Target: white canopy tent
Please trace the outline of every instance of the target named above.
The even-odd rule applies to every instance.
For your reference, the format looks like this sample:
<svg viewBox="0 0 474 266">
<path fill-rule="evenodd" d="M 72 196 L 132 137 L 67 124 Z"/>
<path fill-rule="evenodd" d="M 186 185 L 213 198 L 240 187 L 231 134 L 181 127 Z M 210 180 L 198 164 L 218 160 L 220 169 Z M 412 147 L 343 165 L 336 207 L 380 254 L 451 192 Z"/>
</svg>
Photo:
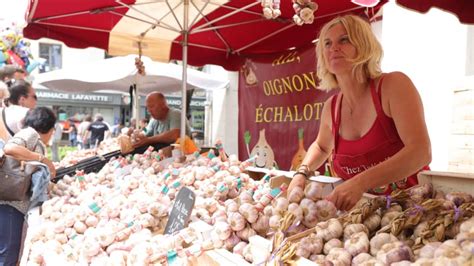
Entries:
<svg viewBox="0 0 474 266">
<path fill-rule="evenodd" d="M 183 66 L 177 64 L 156 62 L 147 57 L 141 57 L 145 67 L 146 76 L 139 75 L 135 66 L 135 61 L 136 55 L 129 55 L 127 56 L 110 58 L 90 63 L 77 65 L 70 68 L 65 68 L 41 74 L 35 76 L 34 84 L 42 86 L 55 91 L 76 92 L 111 91 L 117 91 L 129 94 L 131 86 L 136 85 L 136 95 L 147 95 L 148 93 L 157 91 L 165 94 L 169 93 L 182 91 Z M 187 72 L 186 89 L 198 88 L 206 90 L 213 90 L 225 88 L 229 83 L 229 81 L 188 67 Z M 134 97 L 133 117 L 139 120 L 139 104 L 138 97 Z"/>
<path fill-rule="evenodd" d="M 137 70 L 134 64 L 136 56 L 132 55 L 121 57 L 115 57 L 85 64 L 77 65 L 73 67 L 53 71 L 41 74 L 35 76 L 34 84 L 38 84 L 52 90 L 59 91 L 89 92 L 103 90 L 110 90 L 128 93 L 131 85 L 136 84 L 138 79 L 138 95 L 145 95 L 151 92 L 158 91 L 164 93 L 178 92 L 181 91 L 183 66 L 175 64 L 155 62 L 147 57 L 142 57 L 145 66 L 146 76 L 137 75 Z M 193 69 L 187 68 L 188 75 L 186 85 L 187 89 L 198 88 L 206 90 L 212 90 L 225 88 L 230 81 L 218 78 L 209 74 Z"/>
</svg>

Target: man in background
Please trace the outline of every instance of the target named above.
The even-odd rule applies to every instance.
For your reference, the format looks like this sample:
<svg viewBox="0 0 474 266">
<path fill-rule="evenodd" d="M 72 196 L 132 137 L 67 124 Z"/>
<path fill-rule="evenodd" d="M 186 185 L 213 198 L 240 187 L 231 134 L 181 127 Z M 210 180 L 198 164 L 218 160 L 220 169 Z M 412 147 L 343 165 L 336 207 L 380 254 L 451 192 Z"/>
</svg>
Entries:
<svg viewBox="0 0 474 266">
<path fill-rule="evenodd" d="M 96 114 L 95 119 L 95 121 L 91 123 L 87 129 L 87 134 L 88 136 L 90 132 L 90 145 L 95 148 L 103 141 L 106 135 L 110 130 L 108 126 L 103 120 L 103 116 L 100 114 Z"/>
<path fill-rule="evenodd" d="M 176 142 L 180 135 L 181 121 L 181 111 L 174 108 L 169 107 L 163 94 L 158 92 L 154 92 L 147 95 L 146 100 L 146 107 L 151 116 L 151 119 L 146 128 L 146 133 L 140 134 L 137 141 L 134 146 L 139 147 L 153 145 L 158 143 L 162 143 L 168 144 Z M 186 119 L 186 135 L 190 137 L 190 128 L 189 123 Z"/>
</svg>

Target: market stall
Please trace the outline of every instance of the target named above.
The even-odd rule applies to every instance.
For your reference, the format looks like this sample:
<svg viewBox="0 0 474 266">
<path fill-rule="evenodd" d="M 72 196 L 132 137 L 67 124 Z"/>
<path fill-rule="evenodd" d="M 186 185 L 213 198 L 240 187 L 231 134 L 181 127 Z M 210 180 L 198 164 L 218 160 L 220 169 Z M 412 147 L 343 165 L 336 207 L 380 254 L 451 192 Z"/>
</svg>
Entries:
<svg viewBox="0 0 474 266">
<path fill-rule="evenodd" d="M 422 172 L 422 185 L 406 190 L 397 190 L 389 196 L 376 197 L 367 195 L 359 205 L 349 212 L 341 212 L 323 198 L 338 184 L 339 179 L 320 176 L 312 177 L 305 190 L 295 190 L 286 196 L 286 189 L 293 172 L 279 171 L 265 171 L 259 180 L 252 179 L 254 167 L 247 169 L 251 161 L 239 162 L 235 155 L 215 156 L 213 152 L 165 159 L 150 148 L 143 154 L 114 158 L 96 173 L 68 175 L 51 187 L 51 199 L 43 204 L 38 224 L 29 228 L 22 265 L 72 265 L 76 263 L 96 265 L 135 265 L 184 264 L 185 262 L 200 265 L 206 261 L 215 265 L 230 261 L 245 260 L 249 263 L 288 263 L 293 260 L 302 263 L 333 263 L 341 265 L 376 263 L 388 264 L 397 262 L 402 265 L 442 262 L 462 265 L 472 263 L 473 223 L 474 206 L 472 186 L 474 179 L 472 175 L 445 175 L 442 181 L 435 181 L 439 173 Z M 179 191 L 185 187 L 193 192 L 196 201 L 188 217 L 182 217 L 184 228 L 171 234 L 163 233 Z M 465 182 L 463 186 L 445 186 L 440 182 L 460 180 Z"/>
</svg>

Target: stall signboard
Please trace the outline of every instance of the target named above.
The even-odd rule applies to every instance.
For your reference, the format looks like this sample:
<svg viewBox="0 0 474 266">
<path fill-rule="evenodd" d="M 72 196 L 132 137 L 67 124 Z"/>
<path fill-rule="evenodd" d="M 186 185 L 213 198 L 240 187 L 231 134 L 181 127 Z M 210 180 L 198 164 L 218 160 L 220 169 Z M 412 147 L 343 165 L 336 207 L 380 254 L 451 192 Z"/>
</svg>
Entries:
<svg viewBox="0 0 474 266">
<path fill-rule="evenodd" d="M 196 198 L 194 192 L 186 187 L 180 189 L 177 195 L 168 219 L 165 229 L 164 234 L 172 234 L 186 227 L 192 212 Z"/>
<path fill-rule="evenodd" d="M 314 44 L 303 49 L 286 51 L 288 52 L 262 57 L 254 57 L 247 59 L 239 73 L 239 88 L 238 92 L 239 110 L 239 124 L 238 135 L 240 160 L 253 159 L 254 166 L 287 170 L 293 169 L 299 165 L 307 150 L 318 134 L 323 106 L 326 100 L 337 91 L 325 91 L 318 89 L 318 79 L 316 73 L 316 54 Z"/>
</svg>

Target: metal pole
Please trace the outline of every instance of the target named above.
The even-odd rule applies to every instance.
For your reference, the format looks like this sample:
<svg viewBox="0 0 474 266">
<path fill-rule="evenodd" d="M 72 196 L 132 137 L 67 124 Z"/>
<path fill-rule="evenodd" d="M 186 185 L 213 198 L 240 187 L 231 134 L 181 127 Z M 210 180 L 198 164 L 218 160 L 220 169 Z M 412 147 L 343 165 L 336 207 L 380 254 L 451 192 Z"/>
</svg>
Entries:
<svg viewBox="0 0 474 266">
<path fill-rule="evenodd" d="M 188 37 L 189 31 L 188 33 L 189 4 L 189 0 L 184 0 L 183 25 L 183 40 L 182 47 L 183 45 L 182 56 L 182 65 L 183 69 L 182 74 L 182 99 L 181 122 L 180 139 L 180 143 L 181 149 L 184 155 L 185 142 L 186 124 L 186 97 L 187 75 L 187 51 Z"/>
</svg>

